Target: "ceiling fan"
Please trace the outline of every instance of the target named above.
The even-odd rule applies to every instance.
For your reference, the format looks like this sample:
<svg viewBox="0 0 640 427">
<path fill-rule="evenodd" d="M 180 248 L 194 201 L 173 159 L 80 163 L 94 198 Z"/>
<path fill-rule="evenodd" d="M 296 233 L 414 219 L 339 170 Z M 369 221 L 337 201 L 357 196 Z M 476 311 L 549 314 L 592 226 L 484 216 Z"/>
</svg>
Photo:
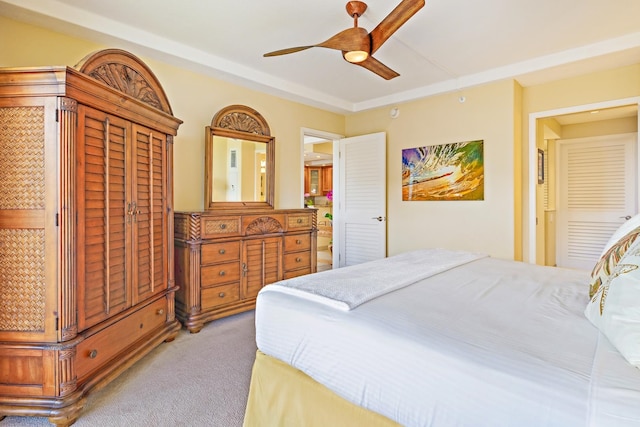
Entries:
<svg viewBox="0 0 640 427">
<path fill-rule="evenodd" d="M 363 67 L 377 74 L 387 80 L 397 77 L 399 74 L 377 60 L 372 56 L 388 38 L 425 5 L 425 0 L 402 0 L 369 34 L 365 29 L 358 26 L 358 19 L 367 9 L 366 3 L 359 1 L 349 1 L 346 5 L 347 12 L 354 20 L 354 27 L 340 32 L 327 40 L 319 44 L 289 48 L 266 53 L 263 57 L 268 57 L 294 53 L 314 47 L 322 47 L 342 51 L 343 58 L 349 62 Z"/>
</svg>

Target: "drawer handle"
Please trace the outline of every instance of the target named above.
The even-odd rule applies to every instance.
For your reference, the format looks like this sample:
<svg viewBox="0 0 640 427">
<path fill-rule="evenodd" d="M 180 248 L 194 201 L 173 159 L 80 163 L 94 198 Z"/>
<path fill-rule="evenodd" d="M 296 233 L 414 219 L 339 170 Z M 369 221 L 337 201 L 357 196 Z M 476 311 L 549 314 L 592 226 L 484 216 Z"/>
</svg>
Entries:
<svg viewBox="0 0 640 427">
<path fill-rule="evenodd" d="M 220 298 L 224 298 L 225 297 L 225 293 L 224 292 L 220 292 L 219 295 Z"/>
<path fill-rule="evenodd" d="M 297 221 L 298 224 L 301 224 L 303 222 L 302 218 L 298 218 Z"/>
<path fill-rule="evenodd" d="M 95 349 L 94 349 L 89 352 L 89 358 L 91 359 L 95 359 L 97 357 L 98 353 L 99 352 Z"/>
<path fill-rule="evenodd" d="M 299 257 L 297 257 L 296 260 L 296 262 L 300 262 L 303 260 Z"/>
<path fill-rule="evenodd" d="M 300 245 L 302 243 L 300 239 L 297 239 L 296 242 L 296 244 Z"/>
<path fill-rule="evenodd" d="M 219 254 L 224 254 L 226 253 L 225 249 L 220 249 L 219 252 Z"/>
<path fill-rule="evenodd" d="M 158 309 L 156 313 L 158 314 L 156 315 L 162 315 L 164 314 L 164 310 L 161 308 L 162 309 Z"/>
<path fill-rule="evenodd" d="M 226 223 L 225 225 L 224 223 L 220 225 L 221 230 L 222 229 L 226 229 Z"/>
<path fill-rule="evenodd" d="M 221 276 L 225 276 L 226 272 L 225 274 L 225 271 L 220 271 L 219 274 Z"/>
</svg>

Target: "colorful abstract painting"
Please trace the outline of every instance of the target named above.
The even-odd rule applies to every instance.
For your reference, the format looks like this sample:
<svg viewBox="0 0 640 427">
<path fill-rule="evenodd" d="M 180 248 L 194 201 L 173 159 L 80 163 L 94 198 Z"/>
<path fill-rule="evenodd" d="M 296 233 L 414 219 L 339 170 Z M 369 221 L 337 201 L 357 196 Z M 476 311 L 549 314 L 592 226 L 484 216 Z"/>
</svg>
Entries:
<svg viewBox="0 0 640 427">
<path fill-rule="evenodd" d="M 483 140 L 471 141 L 406 149 L 402 149 L 402 201 L 465 200 L 484 200 L 484 179 Z"/>
</svg>

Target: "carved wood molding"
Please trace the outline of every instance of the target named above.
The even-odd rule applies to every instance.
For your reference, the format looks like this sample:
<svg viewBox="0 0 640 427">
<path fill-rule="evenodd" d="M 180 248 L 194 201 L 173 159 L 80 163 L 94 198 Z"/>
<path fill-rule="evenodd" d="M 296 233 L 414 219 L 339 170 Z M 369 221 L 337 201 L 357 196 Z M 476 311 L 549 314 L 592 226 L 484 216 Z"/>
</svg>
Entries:
<svg viewBox="0 0 640 427">
<path fill-rule="evenodd" d="M 246 229 L 246 235 L 266 234 L 275 233 L 280 233 L 284 231 L 283 227 L 280 222 L 273 218 L 268 216 L 263 216 L 256 219 L 249 224 Z"/>
<path fill-rule="evenodd" d="M 260 113 L 250 107 L 242 105 L 231 105 L 220 110 L 213 118 L 211 123 L 211 127 L 215 127 L 265 136 L 270 136 L 270 130 L 266 121 Z"/>
<path fill-rule="evenodd" d="M 165 93 L 156 77 L 146 64 L 134 55 L 126 51 L 118 49 L 106 49 L 91 54 L 81 60 L 75 67 L 81 72 L 119 91 L 124 93 L 168 114 L 173 115 L 172 111 Z"/>
<path fill-rule="evenodd" d="M 187 214 L 177 213 L 174 217 L 174 229 L 175 237 L 187 241 L 197 241 L 201 240 L 201 217 L 199 213 Z"/>
</svg>

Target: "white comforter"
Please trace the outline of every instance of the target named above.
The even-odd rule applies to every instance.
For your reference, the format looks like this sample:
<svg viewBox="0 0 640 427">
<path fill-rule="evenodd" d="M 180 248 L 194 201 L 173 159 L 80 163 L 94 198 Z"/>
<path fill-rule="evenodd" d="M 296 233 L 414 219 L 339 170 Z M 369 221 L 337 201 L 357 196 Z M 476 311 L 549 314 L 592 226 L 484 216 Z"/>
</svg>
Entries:
<svg viewBox="0 0 640 427">
<path fill-rule="evenodd" d="M 543 267 L 489 258 L 483 258 L 446 271 L 369 301 L 349 311 L 342 311 L 323 304 L 278 291 L 277 287 L 267 286 L 259 293 L 256 312 L 257 345 L 260 350 L 301 370 L 346 399 L 384 415 L 406 426 L 471 426 L 475 427 L 526 426 L 640 426 L 640 372 L 626 363 L 583 315 L 588 296 L 588 272 Z M 323 273 L 317 273 L 318 286 L 322 286 Z"/>
<path fill-rule="evenodd" d="M 333 306 L 342 310 L 350 310 L 370 300 L 447 270 L 487 256 L 483 254 L 435 248 L 408 252 L 376 261 L 355 265 L 351 267 L 326 271 L 321 276 L 322 286 L 318 286 L 318 276 L 304 275 L 278 282 L 270 286 L 268 290 L 287 293 Z"/>
</svg>

